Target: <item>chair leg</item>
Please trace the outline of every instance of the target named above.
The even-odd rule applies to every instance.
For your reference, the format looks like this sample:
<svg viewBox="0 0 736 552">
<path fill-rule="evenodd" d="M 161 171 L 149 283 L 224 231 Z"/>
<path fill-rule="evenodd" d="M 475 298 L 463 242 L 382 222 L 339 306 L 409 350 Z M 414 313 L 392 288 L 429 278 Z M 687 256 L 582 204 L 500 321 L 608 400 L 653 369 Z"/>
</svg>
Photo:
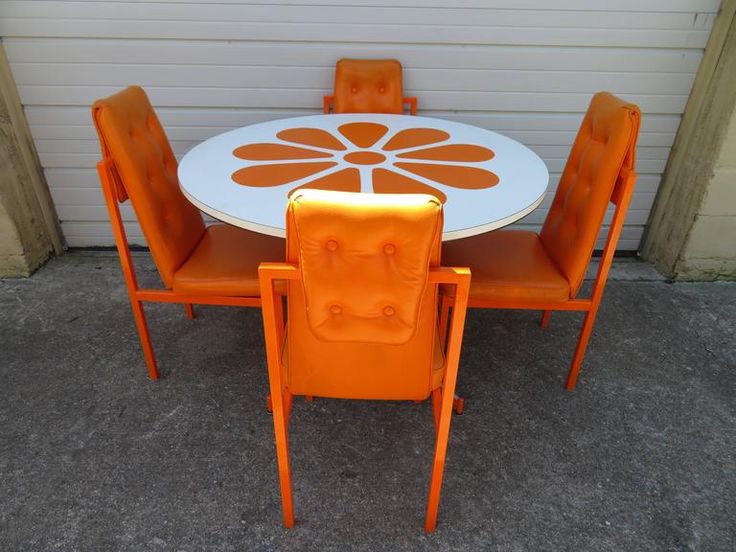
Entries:
<svg viewBox="0 0 736 552">
<path fill-rule="evenodd" d="M 192 304 L 188 303 L 184 305 L 187 318 L 191 320 L 195 318 L 195 314 L 194 309 Z"/>
<path fill-rule="evenodd" d="M 569 392 L 575 389 L 577 379 L 592 331 L 597 311 L 597 307 L 587 312 L 585 316 L 582 329 L 576 347 L 570 370 L 568 374 L 565 386 Z"/>
<path fill-rule="evenodd" d="M 465 402 L 464 398 L 459 396 L 460 395 L 455 394 L 453 400 L 453 408 L 454 412 L 458 415 L 462 415 L 464 410 Z"/>
<path fill-rule="evenodd" d="M 445 295 L 441 298 L 440 309 L 439 328 L 440 342 L 443 348 L 445 347 L 447 338 L 448 329 L 449 313 L 453 303 L 453 299 Z"/>
<path fill-rule="evenodd" d="M 546 329 L 549 325 L 551 317 L 552 311 L 548 310 L 544 310 L 546 311 L 543 311 L 542 316 L 540 322 L 540 326 L 544 329 Z"/>
<path fill-rule="evenodd" d="M 148 370 L 150 380 L 157 380 L 159 377 L 155 356 L 151 342 L 143 305 L 140 301 L 132 300 L 131 304 L 144 355 Z"/>
<path fill-rule="evenodd" d="M 433 418 L 435 429 L 435 434 L 436 436 L 439 429 L 439 421 L 441 406 L 441 391 L 438 387 L 437 389 L 433 390 L 431 395 L 431 399 Z"/>
<path fill-rule="evenodd" d="M 443 348 L 445 347 L 448 331 L 449 312 L 453 304 L 453 299 L 447 296 L 443 296 L 441 301 L 440 310 L 440 320 L 439 324 L 440 342 Z M 462 415 L 464 408 L 464 399 L 456 394 L 455 393 L 453 403 L 453 408 L 457 415 Z"/>
<path fill-rule="evenodd" d="M 452 417 L 453 395 L 446 397 L 444 393 L 450 393 L 455 390 L 448 389 L 441 392 L 441 403 L 438 423 L 437 424 L 435 454 L 429 492 L 425 525 L 426 532 L 433 532 L 436 526 L 442 480 L 443 478 L 446 453 L 449 439 L 450 422 Z"/>
<path fill-rule="evenodd" d="M 283 522 L 285 527 L 290 528 L 294 526 L 294 516 L 293 499 L 288 450 L 288 433 L 287 429 L 288 417 L 288 412 L 290 409 L 290 401 L 285 394 L 281 401 L 273 401 L 273 415 L 277 457 L 282 502 L 283 516 Z"/>
<path fill-rule="evenodd" d="M 284 412 L 286 428 L 288 429 L 289 424 L 292 411 L 294 397 L 290 392 L 284 391 L 283 399 L 284 403 Z"/>
</svg>

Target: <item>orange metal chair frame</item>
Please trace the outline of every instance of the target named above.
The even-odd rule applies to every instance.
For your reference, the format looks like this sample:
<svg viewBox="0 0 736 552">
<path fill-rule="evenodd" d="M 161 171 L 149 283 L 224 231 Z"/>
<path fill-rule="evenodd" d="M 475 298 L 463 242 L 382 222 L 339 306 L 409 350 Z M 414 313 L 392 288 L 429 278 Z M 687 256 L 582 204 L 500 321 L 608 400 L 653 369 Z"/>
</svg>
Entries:
<svg viewBox="0 0 736 552">
<path fill-rule="evenodd" d="M 403 104 L 409 108 L 410 115 L 417 115 L 418 101 L 418 97 L 402 97 Z M 325 95 L 323 98 L 323 114 L 330 114 L 333 101 L 334 97 L 333 95 Z"/>
<path fill-rule="evenodd" d="M 142 302 L 184 303 L 188 318 L 194 318 L 193 304 L 252 307 L 261 307 L 260 297 L 245 297 L 187 294 L 178 293 L 167 289 L 151 289 L 139 288 L 125 230 L 120 211 L 114 175 L 115 167 L 112 159 L 106 156 L 96 165 L 111 223 L 117 249 L 143 351 L 150 379 L 155 380 L 160 378 Z"/>
<path fill-rule="evenodd" d="M 266 348 L 279 474 L 283 512 L 283 522 L 286 527 L 294 527 L 294 510 L 288 446 L 288 425 L 294 396 L 283 386 L 281 361 L 284 344 L 285 328 L 283 314 L 283 297 L 275 292 L 274 282 L 301 278 L 300 268 L 290 263 L 261 263 L 259 269 Z M 433 391 L 431 396 L 436 439 L 435 452 L 426 512 L 425 529 L 429 533 L 435 529 L 445 462 L 462 339 L 470 282 L 470 271 L 466 268 L 454 268 L 442 267 L 429 270 L 428 281 L 430 285 L 446 284 L 455 286 L 454 307 L 449 322 L 449 335 L 446 340 L 444 378 L 441 387 Z"/>
<path fill-rule="evenodd" d="M 568 391 L 574 390 L 601 300 L 618 241 L 622 230 L 627 210 L 631 200 L 637 176 L 635 172 L 624 167 L 620 172 L 609 201 L 616 206 L 589 299 L 574 298 L 561 302 L 547 302 L 516 300 L 502 301 L 490 301 L 470 298 L 467 306 L 471 308 L 519 309 L 530 310 L 542 310 L 541 327 L 546 328 L 549 323 L 552 311 L 578 311 L 586 313 L 565 386 Z M 441 320 L 444 336 L 448 310 L 452 307 L 452 298 L 445 295 L 442 300 L 441 309 L 443 314 Z"/>
</svg>

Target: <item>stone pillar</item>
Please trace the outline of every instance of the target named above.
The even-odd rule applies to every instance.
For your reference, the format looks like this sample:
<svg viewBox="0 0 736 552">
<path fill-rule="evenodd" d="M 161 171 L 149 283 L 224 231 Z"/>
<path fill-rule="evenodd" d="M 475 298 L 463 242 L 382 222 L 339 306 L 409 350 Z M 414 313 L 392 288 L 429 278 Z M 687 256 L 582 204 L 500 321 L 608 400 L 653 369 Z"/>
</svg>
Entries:
<svg viewBox="0 0 736 552">
<path fill-rule="evenodd" d="M 29 131 L 3 47 L 0 42 L 0 277 L 28 276 L 54 252 L 58 254 L 63 253 L 63 243 L 55 211 Z"/>
<path fill-rule="evenodd" d="M 699 280 L 736 279 L 736 0 L 723 0 L 699 69 L 657 196 L 642 245 L 642 257 L 651 262 L 667 276 L 677 280 Z"/>
</svg>

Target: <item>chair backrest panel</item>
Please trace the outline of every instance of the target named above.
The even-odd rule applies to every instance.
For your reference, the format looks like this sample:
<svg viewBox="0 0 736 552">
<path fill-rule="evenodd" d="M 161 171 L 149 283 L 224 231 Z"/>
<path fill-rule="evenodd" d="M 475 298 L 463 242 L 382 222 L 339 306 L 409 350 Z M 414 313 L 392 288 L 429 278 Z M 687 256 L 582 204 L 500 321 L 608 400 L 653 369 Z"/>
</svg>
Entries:
<svg viewBox="0 0 736 552">
<path fill-rule="evenodd" d="M 557 266 L 569 281 L 573 297 L 582 284 L 609 202 L 616 199 L 615 190 L 623 172 L 633 171 L 640 116 L 639 107 L 625 102 L 606 92 L 601 92 L 594 96 L 579 130 L 569 156 L 556 193 L 540 235 L 545 248 Z"/>
<path fill-rule="evenodd" d="M 428 285 L 429 268 L 438 266 L 442 227 L 442 205 L 435 197 L 419 194 L 359 194 L 300 189 L 291 198 L 287 215 L 287 259 L 300 267 L 301 279 L 288 282 L 288 354 L 286 380 L 292 393 L 349 398 L 425 398 L 438 383 L 433 370 L 437 296 L 436 286 Z"/>
<path fill-rule="evenodd" d="M 364 113 L 368 112 L 379 113 L 399 114 L 403 113 L 402 67 L 399 61 L 391 59 L 380 60 L 366 59 L 341 59 L 336 63 L 334 93 L 334 113 Z"/>
<path fill-rule="evenodd" d="M 130 87 L 105 99 L 99 100 L 93 105 L 92 114 L 99 138 L 103 156 L 112 160 L 116 194 L 120 202 L 129 197 L 154 259 L 165 286 L 170 287 L 175 272 L 189 256 L 203 235 L 205 228 L 201 214 L 183 195 L 179 187 L 176 161 L 165 133 L 144 91 L 139 87 Z"/>
</svg>

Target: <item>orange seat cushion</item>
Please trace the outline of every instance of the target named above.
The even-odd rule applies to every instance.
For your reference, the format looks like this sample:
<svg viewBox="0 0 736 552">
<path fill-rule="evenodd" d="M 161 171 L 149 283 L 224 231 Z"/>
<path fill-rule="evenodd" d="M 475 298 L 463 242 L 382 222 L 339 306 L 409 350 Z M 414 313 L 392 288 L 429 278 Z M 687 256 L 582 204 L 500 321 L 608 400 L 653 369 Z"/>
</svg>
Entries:
<svg viewBox="0 0 736 552">
<path fill-rule="evenodd" d="M 442 261 L 443 266 L 469 266 L 472 274 L 470 289 L 470 300 L 512 302 L 517 300 L 526 302 L 535 301 L 564 302 L 570 298 L 570 287 L 569 283 L 552 261 L 536 233 L 525 231 L 495 231 L 468 238 L 446 242 L 443 246 Z"/>
<path fill-rule="evenodd" d="M 206 295 L 239 296 L 260 296 L 258 265 L 264 261 L 283 261 L 285 257 L 285 239 L 260 234 L 225 224 L 216 224 L 208 227 L 193 253 L 174 274 L 173 283 L 173 290 L 178 293 L 190 293 Z"/>
</svg>

